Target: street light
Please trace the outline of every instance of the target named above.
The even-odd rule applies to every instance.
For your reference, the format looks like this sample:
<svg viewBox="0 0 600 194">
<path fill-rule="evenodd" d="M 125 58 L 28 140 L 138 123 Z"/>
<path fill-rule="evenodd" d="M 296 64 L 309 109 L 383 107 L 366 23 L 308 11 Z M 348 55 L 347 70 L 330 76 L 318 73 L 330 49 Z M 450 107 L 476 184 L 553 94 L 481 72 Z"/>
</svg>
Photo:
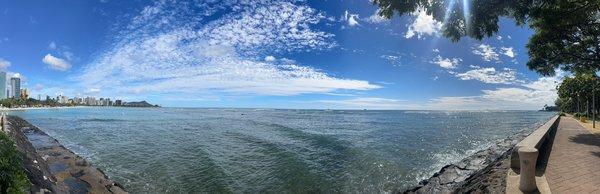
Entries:
<svg viewBox="0 0 600 194">
<path fill-rule="evenodd" d="M 595 102 L 596 101 L 595 98 L 595 93 L 597 82 L 597 78 L 600 77 L 600 72 L 596 71 L 595 74 L 597 76 L 596 79 L 594 79 L 593 87 L 592 92 L 593 98 L 592 96 L 593 106 L 593 116 L 592 121 L 593 119 L 593 128 L 595 128 L 596 109 Z"/>
</svg>

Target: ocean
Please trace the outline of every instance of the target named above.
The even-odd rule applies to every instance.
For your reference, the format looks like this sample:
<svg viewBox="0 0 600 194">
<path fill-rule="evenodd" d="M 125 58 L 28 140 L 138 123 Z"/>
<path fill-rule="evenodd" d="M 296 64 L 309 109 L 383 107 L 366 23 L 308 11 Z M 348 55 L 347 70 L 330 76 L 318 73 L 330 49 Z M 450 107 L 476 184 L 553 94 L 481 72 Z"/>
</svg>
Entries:
<svg viewBox="0 0 600 194">
<path fill-rule="evenodd" d="M 390 111 L 354 110 L 235 109 L 185 108 L 129 108 L 77 107 L 73 108 L 41 109 L 9 112 L 9 114 L 20 116 L 58 140 L 69 149 L 86 158 L 95 166 L 101 169 L 112 179 L 120 183 L 131 193 L 330 193 L 385 193 L 401 191 L 430 176 L 445 165 L 456 162 L 513 134 L 524 130 L 532 131 L 557 113 L 533 111 Z"/>
</svg>

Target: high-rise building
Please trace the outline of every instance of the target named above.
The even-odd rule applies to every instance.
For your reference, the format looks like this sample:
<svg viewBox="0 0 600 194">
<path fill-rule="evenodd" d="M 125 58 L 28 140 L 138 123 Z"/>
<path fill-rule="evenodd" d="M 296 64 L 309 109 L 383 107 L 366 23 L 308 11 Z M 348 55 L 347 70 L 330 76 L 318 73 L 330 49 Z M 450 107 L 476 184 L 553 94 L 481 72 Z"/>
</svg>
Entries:
<svg viewBox="0 0 600 194">
<path fill-rule="evenodd" d="M 8 97 L 7 89 L 6 76 L 6 72 L 0 72 L 0 99 L 4 99 Z"/>
<path fill-rule="evenodd" d="M 12 79 L 11 77 L 11 87 L 12 91 L 11 93 L 11 97 L 15 98 L 19 98 L 21 95 L 20 80 L 21 79 L 17 77 L 13 77 Z"/>
</svg>

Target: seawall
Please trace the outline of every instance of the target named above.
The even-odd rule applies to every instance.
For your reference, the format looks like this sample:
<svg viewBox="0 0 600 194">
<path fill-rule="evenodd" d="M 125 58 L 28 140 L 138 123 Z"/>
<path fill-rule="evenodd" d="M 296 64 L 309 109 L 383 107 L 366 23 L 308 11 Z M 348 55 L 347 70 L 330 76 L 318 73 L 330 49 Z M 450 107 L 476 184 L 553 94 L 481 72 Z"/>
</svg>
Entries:
<svg viewBox="0 0 600 194">
<path fill-rule="evenodd" d="M 444 166 L 441 170 L 437 172 L 430 178 L 422 181 L 416 186 L 402 192 L 403 193 L 505 193 L 506 185 L 506 175 L 510 167 L 510 156 L 516 144 L 528 136 L 534 130 L 523 130 L 505 139 L 495 142 L 495 144 L 486 149 L 479 151 L 457 163 Z"/>
<path fill-rule="evenodd" d="M 29 123 L 20 117 L 12 116 L 5 116 L 3 129 L 15 142 L 19 151 L 24 153 L 23 164 L 27 175 L 33 185 L 31 189 L 32 193 L 120 193 L 127 193 L 119 184 L 109 179 L 101 170 L 94 167 L 84 159 L 63 146 L 55 139 L 51 137 L 37 127 Z"/>
</svg>

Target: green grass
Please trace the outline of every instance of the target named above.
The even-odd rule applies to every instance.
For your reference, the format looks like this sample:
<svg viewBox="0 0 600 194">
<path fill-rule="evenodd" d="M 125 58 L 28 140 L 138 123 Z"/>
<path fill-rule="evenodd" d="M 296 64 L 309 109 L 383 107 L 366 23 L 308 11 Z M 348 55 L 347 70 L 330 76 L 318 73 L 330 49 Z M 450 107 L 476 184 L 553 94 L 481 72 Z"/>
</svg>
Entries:
<svg viewBox="0 0 600 194">
<path fill-rule="evenodd" d="M 28 193 L 29 188 L 30 184 L 28 179 L 24 171 L 22 163 L 22 158 L 21 153 L 17 151 L 14 142 L 4 133 L 0 131 L 0 193 L 18 194 L 23 193 Z"/>
</svg>

